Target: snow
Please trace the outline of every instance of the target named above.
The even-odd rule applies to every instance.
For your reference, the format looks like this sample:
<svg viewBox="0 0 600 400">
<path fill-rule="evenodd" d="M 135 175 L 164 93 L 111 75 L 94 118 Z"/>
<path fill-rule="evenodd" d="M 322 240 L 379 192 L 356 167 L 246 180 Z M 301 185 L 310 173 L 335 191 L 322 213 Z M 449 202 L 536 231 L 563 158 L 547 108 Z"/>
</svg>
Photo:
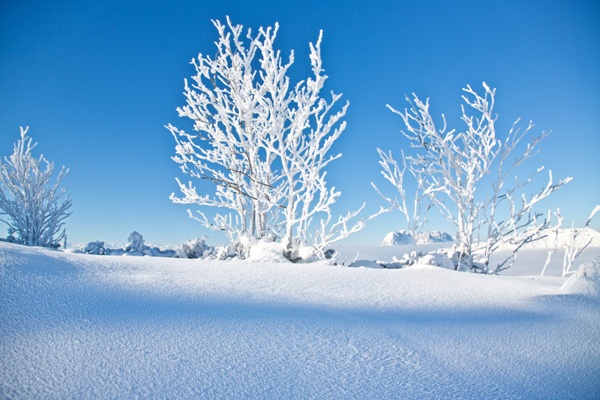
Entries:
<svg viewBox="0 0 600 400">
<path fill-rule="evenodd" d="M 319 263 L 304 264 L 139 257 L 113 257 L 67 253 L 0 242 L 0 398 L 263 398 L 505 398 L 586 399 L 600 398 L 600 310 L 598 298 L 565 289 L 565 279 L 554 276 L 485 276 L 426 266 L 398 269 L 350 268 Z M 546 251 L 530 249 L 529 259 L 543 265 Z M 594 247 L 588 251 L 597 272 L 600 251 Z"/>
<path fill-rule="evenodd" d="M 592 260 L 581 265 L 577 271 L 563 284 L 562 289 L 563 293 L 576 294 L 582 294 L 597 298 L 600 298 L 600 257 L 597 257 Z"/>
<path fill-rule="evenodd" d="M 389 232 L 384 238 L 381 244 L 383 246 L 406 245 L 414 244 L 415 241 L 411 233 L 405 230 L 401 230 L 399 231 Z M 417 238 L 416 242 L 419 244 L 429 244 L 447 242 L 452 242 L 453 240 L 452 236 L 447 233 L 443 233 L 439 231 L 427 231 L 416 234 Z"/>
</svg>

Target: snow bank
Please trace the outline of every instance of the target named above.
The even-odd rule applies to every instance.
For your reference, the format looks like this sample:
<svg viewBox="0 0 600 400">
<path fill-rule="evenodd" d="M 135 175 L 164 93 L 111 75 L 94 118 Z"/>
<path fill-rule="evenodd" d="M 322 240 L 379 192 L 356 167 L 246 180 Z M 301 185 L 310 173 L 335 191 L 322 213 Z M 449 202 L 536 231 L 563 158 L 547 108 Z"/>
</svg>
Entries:
<svg viewBox="0 0 600 400">
<path fill-rule="evenodd" d="M 574 294 L 582 294 L 593 298 L 600 299 L 600 257 L 596 257 L 591 261 L 585 263 L 580 266 L 577 271 L 571 275 L 562 287 L 563 293 Z"/>
<path fill-rule="evenodd" d="M 246 261 L 257 263 L 259 262 L 266 263 L 270 262 L 281 263 L 287 263 L 291 262 L 283 256 L 285 244 L 278 242 L 269 242 L 252 240 L 254 241 L 246 245 L 249 249 L 249 254 Z"/>
<path fill-rule="evenodd" d="M 569 295 L 561 295 L 562 278 L 481 276 L 425 266 L 397 269 L 351 268 L 316 263 L 306 264 L 136 257 L 103 257 L 0 244 L 0 398 L 233 398 L 256 399 L 279 398 L 505 398 L 586 399 L 600 398 L 600 388 L 596 381 L 600 373 L 600 307 Z"/>
</svg>

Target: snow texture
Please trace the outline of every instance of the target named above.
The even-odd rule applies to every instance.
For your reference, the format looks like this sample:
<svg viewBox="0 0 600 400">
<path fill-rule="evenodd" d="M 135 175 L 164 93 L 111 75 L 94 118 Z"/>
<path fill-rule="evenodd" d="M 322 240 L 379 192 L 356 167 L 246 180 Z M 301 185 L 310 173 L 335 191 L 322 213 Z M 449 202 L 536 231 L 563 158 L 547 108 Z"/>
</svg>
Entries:
<svg viewBox="0 0 600 400">
<path fill-rule="evenodd" d="M 234 398 L 257 399 L 282 398 L 377 398 L 600 399 L 600 309 L 597 298 L 562 293 L 562 277 L 486 276 L 424 266 L 399 269 L 348 268 L 320 263 L 304 264 L 135 257 L 111 257 L 67 253 L 0 242 L 0 398 L 171 398 Z M 534 250 L 541 265 L 546 252 Z"/>
</svg>

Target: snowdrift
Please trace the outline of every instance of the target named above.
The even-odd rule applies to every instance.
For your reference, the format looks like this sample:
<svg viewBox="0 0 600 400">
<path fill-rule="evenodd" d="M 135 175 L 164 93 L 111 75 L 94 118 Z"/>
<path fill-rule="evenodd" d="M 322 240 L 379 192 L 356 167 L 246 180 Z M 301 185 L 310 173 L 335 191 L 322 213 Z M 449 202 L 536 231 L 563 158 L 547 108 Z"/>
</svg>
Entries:
<svg viewBox="0 0 600 400">
<path fill-rule="evenodd" d="M 586 399 L 600 398 L 598 379 L 600 372 L 600 303 L 595 297 L 564 293 L 562 278 L 484 276 L 422 266 L 398 270 L 341 267 L 322 264 L 290 264 L 263 262 L 216 261 L 143 257 L 109 257 L 72 254 L 0 243 L 0 398 L 182 398 L 361 398 L 505 398 Z"/>
</svg>

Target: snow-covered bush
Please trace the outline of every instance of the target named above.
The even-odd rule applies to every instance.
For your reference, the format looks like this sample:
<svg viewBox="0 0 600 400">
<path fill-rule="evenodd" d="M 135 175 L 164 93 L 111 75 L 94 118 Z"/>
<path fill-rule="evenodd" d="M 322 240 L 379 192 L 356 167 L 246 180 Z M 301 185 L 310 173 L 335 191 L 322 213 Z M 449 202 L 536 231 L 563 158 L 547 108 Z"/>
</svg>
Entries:
<svg viewBox="0 0 600 400">
<path fill-rule="evenodd" d="M 532 122 L 522 132 L 516 120 L 504 140 L 497 136 L 495 124 L 498 117 L 493 114 L 495 91 L 483 83 L 484 94 L 480 95 L 469 86 L 463 89 L 466 94 L 462 97 L 466 105 L 462 106 L 462 120 L 466 126 L 465 131 L 447 130 L 446 120 L 442 114 L 442 126 L 438 127 L 429 111 L 429 99 L 422 101 L 413 93 L 413 100 L 407 99 L 411 107 L 403 112 L 387 107 L 402 118 L 406 130 L 401 132 L 409 141 L 415 153 L 411 155 L 402 155 L 405 166 L 416 180 L 419 193 L 415 197 L 429 200 L 457 230 L 453 250 L 456 269 L 477 269 L 497 273 L 513 265 L 518 250 L 526 244 L 540 237 L 540 232 L 550 227 L 552 217 L 557 214 L 550 212 L 545 216 L 534 211 L 534 206 L 570 180 L 570 177 L 553 184 L 551 171 L 547 184 L 538 192 L 528 196 L 523 190 L 544 167 L 539 168 L 523 180 L 516 179 L 512 187 L 508 185 L 517 167 L 537 153 L 539 144 L 550 133 L 544 132 L 527 143 L 522 153 L 514 157 L 514 150 L 533 127 Z M 403 171 L 391 157 L 380 151 L 385 176 L 399 189 L 402 199 L 403 193 Z M 490 254 L 507 244 L 512 245 L 514 250 L 509 257 L 495 266 L 489 267 Z M 400 209 L 408 217 L 405 203 Z M 488 186 L 490 174 L 492 184 Z"/>
<path fill-rule="evenodd" d="M 142 236 L 141 234 L 136 231 L 134 231 L 129 235 L 128 239 L 129 245 L 124 249 L 128 252 L 143 252 L 146 247 L 145 245 L 145 241 Z"/>
<path fill-rule="evenodd" d="M 168 249 L 162 250 L 158 247 L 154 247 L 144 246 L 144 251 L 143 249 L 142 253 L 144 256 L 155 257 L 176 257 L 178 253 L 176 250 Z"/>
<path fill-rule="evenodd" d="M 105 242 L 97 241 L 87 243 L 81 251 L 88 254 L 114 256 L 138 256 L 161 257 L 180 257 L 180 252 L 172 249 L 162 249 L 158 247 L 151 247 L 145 244 L 145 241 L 142 236 L 136 230 L 129 235 L 128 241 L 131 242 L 124 248 L 110 248 L 105 245 Z"/>
<path fill-rule="evenodd" d="M 246 243 L 246 248 L 248 249 L 248 253 L 246 257 L 247 260 L 253 262 L 264 262 L 287 263 L 291 261 L 284 256 L 285 252 L 284 244 L 280 242 L 255 241 L 252 243 Z M 249 236 L 248 240 L 252 240 Z"/>
<path fill-rule="evenodd" d="M 108 250 L 104 248 L 105 243 L 101 241 L 94 241 L 86 244 L 83 250 L 84 253 L 96 255 L 106 255 Z"/>
<path fill-rule="evenodd" d="M 455 269 L 453 258 L 452 250 L 447 248 L 441 248 L 425 254 L 420 251 L 415 250 L 404 254 L 399 260 L 395 257 L 393 258 L 393 262 L 385 266 L 388 268 L 406 267 L 416 265 L 425 265 L 436 266 L 451 269 Z"/>
<path fill-rule="evenodd" d="M 341 193 L 327 185 L 325 167 L 342 154 L 328 155 L 330 150 L 345 128 L 344 116 L 349 103 L 333 111 L 341 96 L 332 93 L 329 101 L 320 94 L 327 78 L 321 65 L 321 34 L 315 44 L 310 44 L 310 60 L 313 76 L 292 85 L 287 72 L 294 62 L 293 51 L 286 62 L 274 45 L 279 26 L 258 29 L 256 34 L 249 30 L 244 37 L 242 25 L 233 25 L 227 17 L 227 25 L 213 21 L 219 35 L 215 57 L 201 54 L 192 61 L 196 71 L 191 83 L 185 80 L 185 93 L 187 105 L 178 109 L 179 116 L 194 120 L 194 133 L 188 133 L 171 125 L 167 126 L 176 141 L 176 156 L 172 159 L 180 165 L 182 172 L 200 180 L 204 194 L 199 194 L 195 185 L 178 181 L 183 197 L 170 196 L 173 202 L 229 210 L 229 214 L 218 213 L 210 220 L 201 209 L 196 218 L 207 227 L 225 232 L 242 258 L 248 251 L 241 242 L 247 236 L 261 240 L 275 236 L 282 244 L 286 258 L 293 259 L 293 249 L 296 242 L 313 244 L 316 254 L 322 255 L 324 247 L 362 228 L 361 222 L 348 227 L 348 221 L 357 216 L 356 211 L 334 219 L 329 210 Z M 313 220 L 318 233 L 311 235 L 309 231 Z"/>
<path fill-rule="evenodd" d="M 449 269 L 455 269 L 456 262 L 455 260 L 456 254 L 449 255 L 449 249 L 438 249 L 422 256 L 417 260 L 416 264 L 436 266 Z"/>
<path fill-rule="evenodd" d="M 582 264 L 567 280 L 562 287 L 562 292 L 570 294 L 581 294 L 590 296 L 597 299 L 600 298 L 600 257 L 596 257 L 596 258 L 588 262 Z"/>
<path fill-rule="evenodd" d="M 419 262 L 423 256 L 423 252 L 414 250 L 409 253 L 406 253 L 399 259 L 395 257 L 393 258 L 393 262 L 400 265 L 405 266 L 410 266 L 415 264 Z"/>
<path fill-rule="evenodd" d="M 214 255 L 215 259 L 220 260 L 228 260 L 236 257 L 241 252 L 234 243 L 229 243 L 222 245 L 216 246 L 214 250 Z"/>
<path fill-rule="evenodd" d="M 182 258 L 187 258 L 191 259 L 202 258 L 212 253 L 213 248 L 206 243 L 207 237 L 203 236 L 205 237 L 192 239 L 184 242 L 181 247 L 177 252 L 177 257 Z"/>
<path fill-rule="evenodd" d="M 66 240 L 66 233 L 64 227 L 64 220 L 70 215 L 71 201 L 66 194 L 66 190 L 59 185 L 69 170 L 63 167 L 60 171 L 54 184 L 50 183 L 54 169 L 54 164 L 46 160 L 42 154 L 39 158 L 33 158 L 32 151 L 37 145 L 27 135 L 28 128 L 21 128 L 20 138 L 14 146 L 13 154 L 0 161 L 0 215 L 6 215 L 8 219 L 0 219 L 8 225 L 9 240 L 26 245 L 59 248 L 61 241 Z"/>
</svg>

